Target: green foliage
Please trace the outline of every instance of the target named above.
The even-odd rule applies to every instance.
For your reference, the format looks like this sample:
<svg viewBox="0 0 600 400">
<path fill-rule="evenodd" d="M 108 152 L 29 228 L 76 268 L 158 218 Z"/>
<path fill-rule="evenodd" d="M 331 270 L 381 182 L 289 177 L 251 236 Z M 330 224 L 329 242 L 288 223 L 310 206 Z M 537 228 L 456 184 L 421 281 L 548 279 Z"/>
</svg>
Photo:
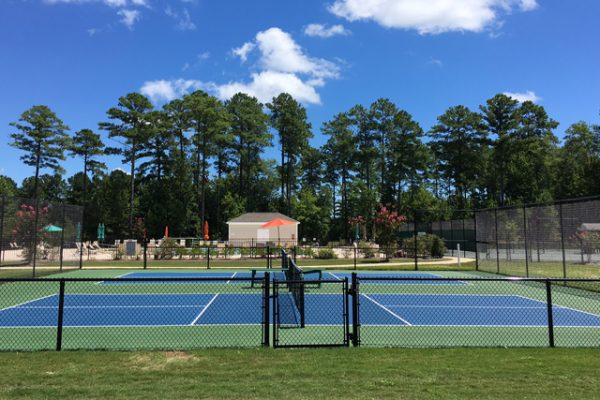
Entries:
<svg viewBox="0 0 600 400">
<path fill-rule="evenodd" d="M 317 252 L 315 256 L 316 259 L 333 259 L 338 258 L 333 250 L 334 249 L 326 248 L 320 248 Z"/>
<path fill-rule="evenodd" d="M 165 238 L 161 243 L 155 250 L 155 255 L 159 259 L 172 259 L 176 255 L 180 254 L 178 249 L 180 248 L 179 244 L 175 240 L 171 238 Z"/>
<path fill-rule="evenodd" d="M 445 241 L 437 235 L 428 234 L 426 235 L 417 236 L 417 256 L 428 258 L 430 257 L 435 258 L 442 258 L 446 251 Z M 415 243 L 415 236 L 402 240 L 402 247 L 406 253 L 407 257 L 414 257 Z"/>
</svg>

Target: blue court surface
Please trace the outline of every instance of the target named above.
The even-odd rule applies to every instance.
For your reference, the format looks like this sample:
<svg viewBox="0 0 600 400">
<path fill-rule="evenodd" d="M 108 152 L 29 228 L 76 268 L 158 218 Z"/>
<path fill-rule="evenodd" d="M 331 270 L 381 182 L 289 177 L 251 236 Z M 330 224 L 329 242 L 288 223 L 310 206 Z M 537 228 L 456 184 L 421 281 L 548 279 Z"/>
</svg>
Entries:
<svg viewBox="0 0 600 400">
<path fill-rule="evenodd" d="M 262 321 L 262 296 L 257 293 L 217 293 L 215 294 L 65 294 L 64 327 L 159 326 L 257 325 Z M 479 295 L 375 294 L 361 294 L 360 301 L 361 326 L 476 326 L 547 327 L 547 308 L 545 303 L 521 296 Z M 51 295 L 0 310 L 0 328 L 15 327 L 56 327 L 58 312 L 58 295 Z M 306 325 L 341 325 L 343 297 L 338 294 L 320 294 L 312 293 L 305 296 Z M 554 326 L 561 327 L 600 327 L 600 316 L 569 308 L 553 306 Z M 279 307 L 293 307 L 289 292 L 282 292 Z"/>
<path fill-rule="evenodd" d="M 230 278 L 239 278 L 250 279 L 252 272 L 159 272 L 142 271 L 120 275 L 119 278 L 128 278 L 132 279 L 141 278 L 153 278 L 157 279 L 164 278 L 223 278 L 205 282 L 183 281 L 154 281 L 150 282 L 138 281 L 103 281 L 102 284 L 191 284 L 195 283 L 208 284 L 220 284 L 227 283 Z M 358 272 L 358 276 L 362 278 L 369 278 L 362 283 L 371 284 L 380 284 L 403 285 L 411 284 L 426 285 L 462 285 L 466 282 L 458 281 L 446 281 L 442 280 L 428 281 L 411 280 L 403 281 L 391 281 L 376 278 L 390 277 L 419 278 L 440 278 L 441 276 L 429 273 L 397 272 L 374 273 L 370 272 Z M 337 280 L 341 281 L 347 278 L 350 283 L 352 274 L 345 272 L 333 272 L 323 271 L 322 276 L 322 280 Z M 272 279 L 285 280 L 285 276 L 283 272 L 271 272 Z M 257 271 L 256 278 L 263 278 L 265 271 Z M 308 275 L 304 278 L 307 280 L 317 279 L 315 275 Z"/>
</svg>

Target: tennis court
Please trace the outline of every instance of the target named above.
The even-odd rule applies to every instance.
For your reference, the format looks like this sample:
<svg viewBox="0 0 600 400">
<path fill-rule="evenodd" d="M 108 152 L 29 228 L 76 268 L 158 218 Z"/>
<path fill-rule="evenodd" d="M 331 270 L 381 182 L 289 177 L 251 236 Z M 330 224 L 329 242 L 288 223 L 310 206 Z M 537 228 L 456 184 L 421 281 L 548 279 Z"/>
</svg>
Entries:
<svg viewBox="0 0 600 400">
<path fill-rule="evenodd" d="M 600 298 L 597 286 L 591 290 L 553 285 L 552 307 L 548 308 L 547 285 L 541 282 L 500 279 L 490 280 L 472 274 L 411 272 L 359 272 L 355 279 L 360 289 L 353 294 L 351 289 L 352 274 L 346 271 L 325 271 L 320 282 L 306 280 L 294 285 L 286 271 L 274 270 L 267 285 L 264 271 L 257 272 L 253 282 L 250 271 L 76 271 L 63 275 L 62 290 L 58 281 L 43 280 L 3 283 L 0 298 L 0 349 L 53 349 L 56 342 L 58 320 L 64 348 L 102 348 L 113 349 L 146 348 L 252 347 L 267 343 L 279 346 L 348 345 L 354 335 L 360 335 L 360 345 L 368 346 L 548 346 L 549 309 L 557 345 L 574 346 L 600 346 Z"/>
</svg>

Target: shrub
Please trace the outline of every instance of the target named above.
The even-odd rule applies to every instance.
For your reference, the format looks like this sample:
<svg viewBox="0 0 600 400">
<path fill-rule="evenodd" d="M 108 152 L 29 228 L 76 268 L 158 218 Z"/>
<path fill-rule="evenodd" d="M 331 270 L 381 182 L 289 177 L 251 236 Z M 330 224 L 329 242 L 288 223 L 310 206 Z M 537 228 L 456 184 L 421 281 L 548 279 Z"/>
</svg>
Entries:
<svg viewBox="0 0 600 400">
<path fill-rule="evenodd" d="M 176 254 L 178 248 L 180 247 L 175 240 L 170 238 L 165 238 L 155 252 L 159 259 L 170 259 Z"/>
<path fill-rule="evenodd" d="M 430 234 L 418 236 L 417 245 L 417 256 L 439 258 L 444 256 L 446 249 L 446 247 L 443 239 L 436 235 Z M 414 257 L 415 241 L 415 236 L 403 240 L 403 247 L 408 257 Z"/>
<path fill-rule="evenodd" d="M 334 249 L 326 248 L 321 248 L 323 249 L 319 249 L 315 257 L 315 258 L 320 259 L 333 259 L 337 258 L 333 250 Z"/>
</svg>

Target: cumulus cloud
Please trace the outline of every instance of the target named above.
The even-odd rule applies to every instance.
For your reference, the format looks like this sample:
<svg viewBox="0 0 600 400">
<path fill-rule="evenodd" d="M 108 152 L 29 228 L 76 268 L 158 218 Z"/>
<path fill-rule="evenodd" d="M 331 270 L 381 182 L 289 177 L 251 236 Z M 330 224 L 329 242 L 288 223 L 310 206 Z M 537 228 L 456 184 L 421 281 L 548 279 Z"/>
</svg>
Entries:
<svg viewBox="0 0 600 400">
<path fill-rule="evenodd" d="M 199 89 L 203 86 L 201 82 L 194 80 L 188 80 L 179 79 L 175 80 L 162 80 L 148 81 L 143 84 L 140 90 L 141 93 L 149 97 L 154 102 L 170 101 L 182 96 L 190 91 Z"/>
<path fill-rule="evenodd" d="M 234 56 L 238 56 L 244 63 L 246 61 L 249 53 L 254 49 L 255 45 L 255 44 L 251 42 L 247 42 L 238 48 L 233 48 L 232 53 Z"/>
<path fill-rule="evenodd" d="M 536 95 L 535 92 L 531 91 L 527 91 L 523 93 L 513 92 L 504 92 L 505 95 L 510 97 L 522 103 L 526 101 L 530 101 L 534 103 L 540 102 L 541 98 Z"/>
<path fill-rule="evenodd" d="M 340 35 L 349 35 L 350 33 L 342 24 L 334 25 L 328 28 L 325 25 L 313 23 L 305 27 L 304 33 L 305 35 L 313 37 L 329 38 L 333 36 Z"/>
<path fill-rule="evenodd" d="M 536 8 L 538 4 L 536 0 L 432 0 L 428 1 L 418 0 L 336 0 L 329 8 L 330 12 L 349 21 L 370 20 L 388 28 L 415 30 L 422 34 L 437 34 L 450 31 L 465 31 L 480 32 L 497 24 L 500 13 L 508 13 L 515 7 L 523 11 L 530 11 Z"/>
<path fill-rule="evenodd" d="M 140 17 L 140 13 L 138 10 L 122 9 L 117 12 L 117 14 L 121 17 L 121 21 L 128 29 L 132 30 L 134 25 Z"/>
<path fill-rule="evenodd" d="M 301 102 L 311 104 L 320 104 L 321 100 L 317 88 L 322 87 L 327 80 L 339 78 L 340 73 L 338 65 L 325 59 L 310 57 L 293 39 L 288 33 L 278 28 L 271 28 L 264 31 L 258 32 L 253 41 L 245 43 L 240 47 L 232 49 L 232 54 L 239 57 L 242 62 L 246 61 L 251 53 L 257 53 L 256 62 L 251 66 L 255 70 L 246 81 L 231 81 L 227 83 L 204 82 L 196 80 L 161 80 L 145 82 L 141 91 L 155 101 L 167 101 L 180 96 L 192 90 L 202 89 L 211 92 L 224 101 L 240 91 L 256 97 L 263 103 L 284 92 L 288 93 Z"/>
</svg>

